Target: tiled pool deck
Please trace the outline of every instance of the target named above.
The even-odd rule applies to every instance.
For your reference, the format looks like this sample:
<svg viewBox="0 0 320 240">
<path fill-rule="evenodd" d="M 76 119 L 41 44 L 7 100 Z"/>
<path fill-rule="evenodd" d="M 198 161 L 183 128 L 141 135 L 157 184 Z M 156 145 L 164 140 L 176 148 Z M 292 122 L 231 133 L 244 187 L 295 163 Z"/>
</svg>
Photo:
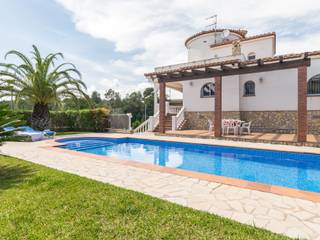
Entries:
<svg viewBox="0 0 320 240">
<path fill-rule="evenodd" d="M 320 199 L 317 194 L 305 193 L 301 191 L 274 187 L 224 178 L 203 174 L 139 163 L 60 149 L 51 148 L 58 143 L 49 140 L 35 143 L 8 143 L 1 147 L 2 153 L 13 156 L 60 170 L 140 192 L 179 204 L 223 216 L 246 224 L 250 224 L 293 237 L 312 239 L 320 239 Z M 127 136 L 172 141 L 178 141 L 209 144 L 277 150 L 316 153 L 320 154 L 320 148 L 303 147 L 257 143 L 227 141 L 208 139 L 197 139 L 154 136 L 150 134 L 140 135 L 108 134 L 86 134 L 85 136 L 123 137 Z M 73 137 L 80 137 L 80 134 Z"/>
<path fill-rule="evenodd" d="M 246 134 L 242 135 L 237 135 L 231 134 L 222 136 L 222 139 L 236 141 L 256 142 L 265 143 L 281 144 L 288 145 L 295 145 L 299 146 L 301 145 L 315 147 L 320 147 L 320 136 L 313 134 L 307 134 L 307 143 L 297 143 L 297 134 L 274 133 L 262 133 L 254 132 L 249 135 Z M 178 131 L 167 131 L 166 134 L 168 136 L 187 137 L 200 138 L 214 139 L 214 133 L 209 133 L 208 130 L 180 130 Z"/>
</svg>

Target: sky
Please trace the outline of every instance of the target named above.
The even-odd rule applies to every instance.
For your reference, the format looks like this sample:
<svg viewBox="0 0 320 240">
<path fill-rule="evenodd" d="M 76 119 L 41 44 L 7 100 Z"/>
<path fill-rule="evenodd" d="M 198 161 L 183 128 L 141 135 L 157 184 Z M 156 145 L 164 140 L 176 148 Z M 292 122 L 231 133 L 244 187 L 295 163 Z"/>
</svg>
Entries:
<svg viewBox="0 0 320 240">
<path fill-rule="evenodd" d="M 103 94 L 107 89 L 112 88 L 118 91 L 123 95 L 150 86 L 143 74 L 152 71 L 154 67 L 183 62 L 187 61 L 187 52 L 184 45 L 185 39 L 197 32 L 204 30 L 209 23 L 206 18 L 214 14 L 218 14 L 218 28 L 248 29 L 248 36 L 273 31 L 277 32 L 277 54 L 320 50 L 320 0 L 270 0 L 266 1 L 252 0 L 0 0 L 1 5 L 0 24 L 1 29 L 0 44 L 0 61 L 4 61 L 4 56 L 7 51 L 14 49 L 21 51 L 27 54 L 31 51 L 32 44 L 36 44 L 44 55 L 53 52 L 63 52 L 65 56 L 65 61 L 74 63 L 83 75 L 83 80 L 86 84 L 89 92 L 97 91 Z M 10 58 L 6 61 L 15 61 Z"/>
</svg>

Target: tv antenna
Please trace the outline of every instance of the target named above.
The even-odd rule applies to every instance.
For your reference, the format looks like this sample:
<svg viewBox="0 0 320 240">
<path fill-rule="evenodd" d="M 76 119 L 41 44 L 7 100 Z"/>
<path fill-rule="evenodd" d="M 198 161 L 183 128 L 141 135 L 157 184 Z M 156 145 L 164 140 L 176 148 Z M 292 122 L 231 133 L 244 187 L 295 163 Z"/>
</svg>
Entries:
<svg viewBox="0 0 320 240">
<path fill-rule="evenodd" d="M 209 30 L 216 30 L 217 28 L 217 16 L 218 18 L 217 14 L 215 14 L 205 19 L 208 21 L 211 21 L 211 24 L 210 24 L 205 27 Z"/>
<path fill-rule="evenodd" d="M 217 22 L 217 16 L 218 18 L 217 14 L 215 14 L 205 19 L 208 21 L 211 21 L 211 24 L 210 24 L 205 27 L 209 30 L 214 30 L 215 34 L 214 37 L 214 42 L 216 45 L 216 38 Z"/>
</svg>

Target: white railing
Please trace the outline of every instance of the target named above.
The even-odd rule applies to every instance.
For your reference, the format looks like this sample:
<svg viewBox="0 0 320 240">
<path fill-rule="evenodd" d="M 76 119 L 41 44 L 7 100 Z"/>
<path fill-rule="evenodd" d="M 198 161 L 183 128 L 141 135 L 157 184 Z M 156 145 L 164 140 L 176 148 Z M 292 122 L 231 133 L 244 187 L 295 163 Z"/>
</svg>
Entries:
<svg viewBox="0 0 320 240">
<path fill-rule="evenodd" d="M 134 128 L 134 133 L 138 133 L 151 132 L 156 128 L 159 123 L 159 112 L 158 112 L 153 116 L 151 116 L 145 121 L 141 124 L 135 129 Z"/>
<path fill-rule="evenodd" d="M 182 107 L 178 113 L 177 114 L 177 115 L 172 117 L 172 131 L 174 131 L 178 129 L 181 124 L 182 124 L 185 119 L 185 107 Z"/>
<path fill-rule="evenodd" d="M 149 124 L 148 131 L 152 132 L 157 127 L 159 123 L 159 112 L 158 112 L 154 115 L 149 117 Z"/>
<path fill-rule="evenodd" d="M 181 109 L 183 107 L 181 106 L 169 106 L 168 113 L 171 114 L 177 115 Z"/>
</svg>

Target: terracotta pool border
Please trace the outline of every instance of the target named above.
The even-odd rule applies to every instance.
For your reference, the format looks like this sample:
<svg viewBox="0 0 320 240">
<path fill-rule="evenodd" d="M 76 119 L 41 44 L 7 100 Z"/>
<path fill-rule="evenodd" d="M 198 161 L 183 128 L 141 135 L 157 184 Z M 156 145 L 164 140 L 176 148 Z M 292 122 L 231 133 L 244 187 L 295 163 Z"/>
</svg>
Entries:
<svg viewBox="0 0 320 240">
<path fill-rule="evenodd" d="M 278 186 L 265 184 L 221 176 L 210 174 L 196 172 L 192 171 L 173 168 L 155 165 L 154 164 L 142 163 L 137 161 L 123 160 L 117 158 L 104 156 L 100 156 L 95 154 L 80 152 L 72 150 L 59 148 L 58 147 L 64 144 L 59 144 L 54 140 L 49 140 L 48 143 L 54 143 L 54 145 L 46 146 L 41 146 L 44 148 L 55 151 L 71 154 L 77 156 L 92 158 L 99 160 L 106 160 L 113 163 L 154 171 L 165 173 L 174 174 L 187 177 L 194 178 L 211 182 L 219 183 L 223 184 L 247 189 L 260 191 L 279 195 L 284 196 L 297 198 L 311 201 L 316 202 L 320 202 L 320 194 L 318 193 L 289 188 Z M 122 138 L 128 138 L 127 136 Z M 150 139 L 144 139 L 146 140 L 152 140 Z M 138 138 L 143 139 L 145 138 Z"/>
</svg>

